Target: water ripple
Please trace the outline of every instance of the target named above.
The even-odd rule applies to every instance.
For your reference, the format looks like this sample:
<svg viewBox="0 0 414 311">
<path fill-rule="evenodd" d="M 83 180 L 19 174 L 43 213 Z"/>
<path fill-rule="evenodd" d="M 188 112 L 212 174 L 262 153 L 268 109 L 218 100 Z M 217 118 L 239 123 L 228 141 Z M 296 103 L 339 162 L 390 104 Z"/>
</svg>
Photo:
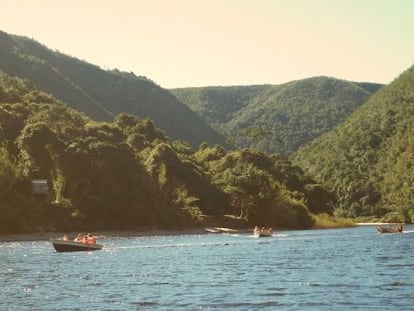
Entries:
<svg viewBox="0 0 414 311">
<path fill-rule="evenodd" d="M 0 242 L 0 266 L 3 272 L 1 278 L 3 286 L 0 292 L 0 304 L 7 310 L 40 310 L 44 311 L 69 310 L 109 310 L 113 311 L 142 310 L 320 310 L 383 310 L 384 306 L 399 310 L 410 310 L 414 300 L 414 256 L 411 251 L 413 244 L 412 235 L 381 236 L 368 226 L 349 229 L 298 231 L 283 232 L 270 239 L 256 239 L 249 235 L 192 235 L 119 238 L 101 237 L 105 248 L 99 252 L 71 253 L 55 253 L 49 242 Z"/>
</svg>

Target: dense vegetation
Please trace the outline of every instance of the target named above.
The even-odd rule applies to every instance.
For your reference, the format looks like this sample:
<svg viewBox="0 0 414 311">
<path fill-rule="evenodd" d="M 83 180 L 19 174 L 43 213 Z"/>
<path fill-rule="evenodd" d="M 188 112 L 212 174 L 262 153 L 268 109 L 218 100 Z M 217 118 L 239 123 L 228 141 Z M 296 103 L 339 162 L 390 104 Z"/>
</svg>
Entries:
<svg viewBox="0 0 414 311">
<path fill-rule="evenodd" d="M 226 139 L 208 125 L 188 107 L 180 102 L 169 92 L 143 76 L 137 76 L 133 73 L 120 72 L 119 70 L 104 70 L 94 65 L 49 49 L 35 41 L 25 37 L 10 35 L 0 31 L 0 70 L 10 75 L 30 80 L 38 89 L 54 95 L 58 99 L 64 101 L 73 108 L 86 114 L 96 121 L 111 121 L 113 117 L 122 112 L 132 114 L 142 118 L 151 118 L 157 126 L 164 130 L 169 137 L 186 141 L 194 147 L 205 141 L 211 144 L 226 145 Z"/>
<path fill-rule="evenodd" d="M 325 77 L 317 77 L 276 85 L 192 88 L 164 90 L 148 79 L 116 70 L 109 71 L 48 49 L 32 39 L 0 33 L 0 233 L 46 230 L 162 228 L 176 228 L 212 224 L 280 226 L 302 229 L 321 225 L 321 221 L 331 222 L 330 215 L 350 217 L 375 217 L 390 221 L 414 222 L 414 177 L 412 173 L 414 146 L 414 67 L 410 68 L 391 84 L 381 88 L 380 84 L 351 82 Z M 46 179 L 49 187 L 48 195 L 36 194 L 32 188 L 32 180 Z M 238 146 L 238 150 L 227 150 L 231 145 Z"/>
<path fill-rule="evenodd" d="M 235 219 L 242 225 L 286 226 L 294 228 L 310 228 L 314 221 L 312 214 L 331 213 L 335 204 L 335 197 L 322 186 L 307 178 L 299 168 L 292 165 L 286 158 L 245 149 L 229 152 L 219 145 L 201 144 L 195 152 L 186 142 L 170 139 L 149 119 L 141 119 L 129 114 L 119 114 L 110 122 L 96 122 L 85 115 L 70 108 L 50 95 L 36 89 L 22 80 L 0 73 L 0 233 L 46 230 L 106 229 L 163 228 L 179 228 L 206 224 L 210 221 L 218 225 L 224 219 Z M 46 195 L 32 193 L 32 180 L 47 179 L 50 192 Z"/>
<path fill-rule="evenodd" d="M 352 217 L 364 215 L 369 216 L 380 216 L 387 215 L 386 220 L 397 221 L 414 221 L 414 177 L 413 173 L 414 161 L 414 66 L 403 73 L 389 85 L 383 88 L 374 95 L 344 123 L 333 131 L 312 142 L 307 146 L 298 151 L 294 158 L 302 167 L 319 181 L 326 183 L 338 194 L 339 206 L 337 213 Z"/>
<path fill-rule="evenodd" d="M 209 87 L 176 89 L 170 90 L 177 98 L 195 111 L 213 127 L 229 138 L 231 142 L 240 148 L 249 147 L 268 152 L 288 155 L 295 151 L 304 144 L 331 130 L 346 119 L 352 112 L 366 101 L 381 85 L 373 83 L 357 83 L 325 77 L 316 77 L 277 85 L 237 86 L 229 87 Z"/>
</svg>

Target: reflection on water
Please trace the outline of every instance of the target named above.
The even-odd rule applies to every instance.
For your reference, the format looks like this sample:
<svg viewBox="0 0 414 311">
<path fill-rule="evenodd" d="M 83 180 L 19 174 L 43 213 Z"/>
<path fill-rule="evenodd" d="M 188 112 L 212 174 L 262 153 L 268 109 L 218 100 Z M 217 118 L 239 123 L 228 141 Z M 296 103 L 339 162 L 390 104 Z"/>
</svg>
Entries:
<svg viewBox="0 0 414 311">
<path fill-rule="evenodd" d="M 405 234 L 377 234 L 374 227 L 366 226 L 347 229 L 276 232 L 273 238 L 256 238 L 247 234 L 216 234 L 115 238 L 104 237 L 99 240 L 104 246 L 103 251 L 68 253 L 55 253 L 49 241 L 25 242 L 0 242 L 0 257 L 2 289 L 0 293 L 0 310 L 229 310 L 383 310 L 391 307 L 395 310 L 410 310 L 414 303 L 414 227 L 407 226 Z"/>
</svg>

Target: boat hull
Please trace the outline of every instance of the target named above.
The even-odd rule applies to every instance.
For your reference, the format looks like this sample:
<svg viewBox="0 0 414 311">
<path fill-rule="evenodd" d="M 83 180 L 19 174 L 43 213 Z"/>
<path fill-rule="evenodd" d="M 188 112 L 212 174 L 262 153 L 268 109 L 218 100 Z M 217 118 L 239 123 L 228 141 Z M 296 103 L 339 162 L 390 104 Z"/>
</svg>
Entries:
<svg viewBox="0 0 414 311">
<path fill-rule="evenodd" d="M 273 235 L 270 233 L 255 233 L 254 235 L 257 237 L 270 237 Z"/>
<path fill-rule="evenodd" d="M 209 227 L 205 227 L 204 230 L 209 233 L 222 233 L 222 232 L 219 228 Z"/>
<path fill-rule="evenodd" d="M 380 233 L 400 233 L 403 231 L 399 231 L 395 228 L 383 226 L 377 226 L 376 228 L 379 234 Z"/>
<path fill-rule="evenodd" d="M 99 244 L 89 244 L 81 242 L 70 241 L 66 241 L 54 239 L 51 240 L 51 241 L 53 245 L 56 252 L 68 252 L 85 251 L 89 251 L 100 250 L 104 247 L 103 246 Z"/>
</svg>

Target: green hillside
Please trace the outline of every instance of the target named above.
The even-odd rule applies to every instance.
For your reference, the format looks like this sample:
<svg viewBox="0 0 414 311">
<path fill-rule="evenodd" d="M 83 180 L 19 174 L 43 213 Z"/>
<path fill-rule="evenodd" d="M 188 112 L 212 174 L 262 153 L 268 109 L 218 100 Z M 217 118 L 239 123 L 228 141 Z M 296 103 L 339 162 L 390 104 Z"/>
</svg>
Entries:
<svg viewBox="0 0 414 311">
<path fill-rule="evenodd" d="M 280 85 L 237 86 L 231 87 L 207 87 L 174 89 L 170 91 L 181 101 L 186 104 L 203 118 L 213 127 L 229 138 L 232 143 L 239 147 L 249 147 L 272 153 L 290 154 L 306 143 L 331 130 L 346 119 L 352 112 L 366 101 L 381 85 L 373 83 L 357 83 L 325 77 L 315 77 L 307 79 L 295 81 Z"/>
<path fill-rule="evenodd" d="M 189 145 L 181 141 L 169 139 L 150 119 L 141 119 L 130 114 L 120 113 L 112 121 L 98 122 L 71 108 L 51 95 L 38 90 L 25 81 L 0 73 L 0 233 L 43 231 L 60 231 L 153 228 L 185 228 L 210 224 L 219 225 L 227 224 L 243 226 L 258 224 L 265 226 L 281 226 L 295 228 L 310 228 L 315 220 L 314 215 L 321 213 L 331 213 L 335 205 L 335 197 L 321 185 L 304 175 L 301 169 L 292 165 L 286 158 L 245 149 L 228 152 L 221 146 L 204 143 L 194 152 Z M 32 186 L 33 180 L 47 180 L 48 191 L 38 193 Z"/>
<path fill-rule="evenodd" d="M 321 137 L 298 151 L 294 156 L 295 162 L 300 164 L 308 172 L 318 180 L 326 183 L 339 194 L 339 202 L 342 214 L 350 216 L 371 215 L 381 216 L 387 214 L 389 218 L 395 220 L 414 221 L 414 175 L 413 171 L 414 159 L 414 67 L 411 67 L 390 84 L 384 87 L 372 96 L 368 102 L 354 112 L 348 120 L 331 132 Z"/>
<path fill-rule="evenodd" d="M 57 98 L 67 103 L 76 110 L 83 112 L 95 120 L 108 121 L 121 112 L 129 113 L 144 118 L 149 117 L 170 137 L 174 139 L 180 139 L 190 143 L 194 148 L 203 142 L 226 145 L 225 138 L 207 124 L 189 108 L 181 103 L 166 90 L 160 87 L 150 80 L 141 76 L 116 70 L 104 70 L 94 65 L 49 49 L 35 41 L 25 37 L 11 35 L 0 31 L 0 69 L 9 75 L 30 80 L 37 88 L 53 95 Z"/>
</svg>

